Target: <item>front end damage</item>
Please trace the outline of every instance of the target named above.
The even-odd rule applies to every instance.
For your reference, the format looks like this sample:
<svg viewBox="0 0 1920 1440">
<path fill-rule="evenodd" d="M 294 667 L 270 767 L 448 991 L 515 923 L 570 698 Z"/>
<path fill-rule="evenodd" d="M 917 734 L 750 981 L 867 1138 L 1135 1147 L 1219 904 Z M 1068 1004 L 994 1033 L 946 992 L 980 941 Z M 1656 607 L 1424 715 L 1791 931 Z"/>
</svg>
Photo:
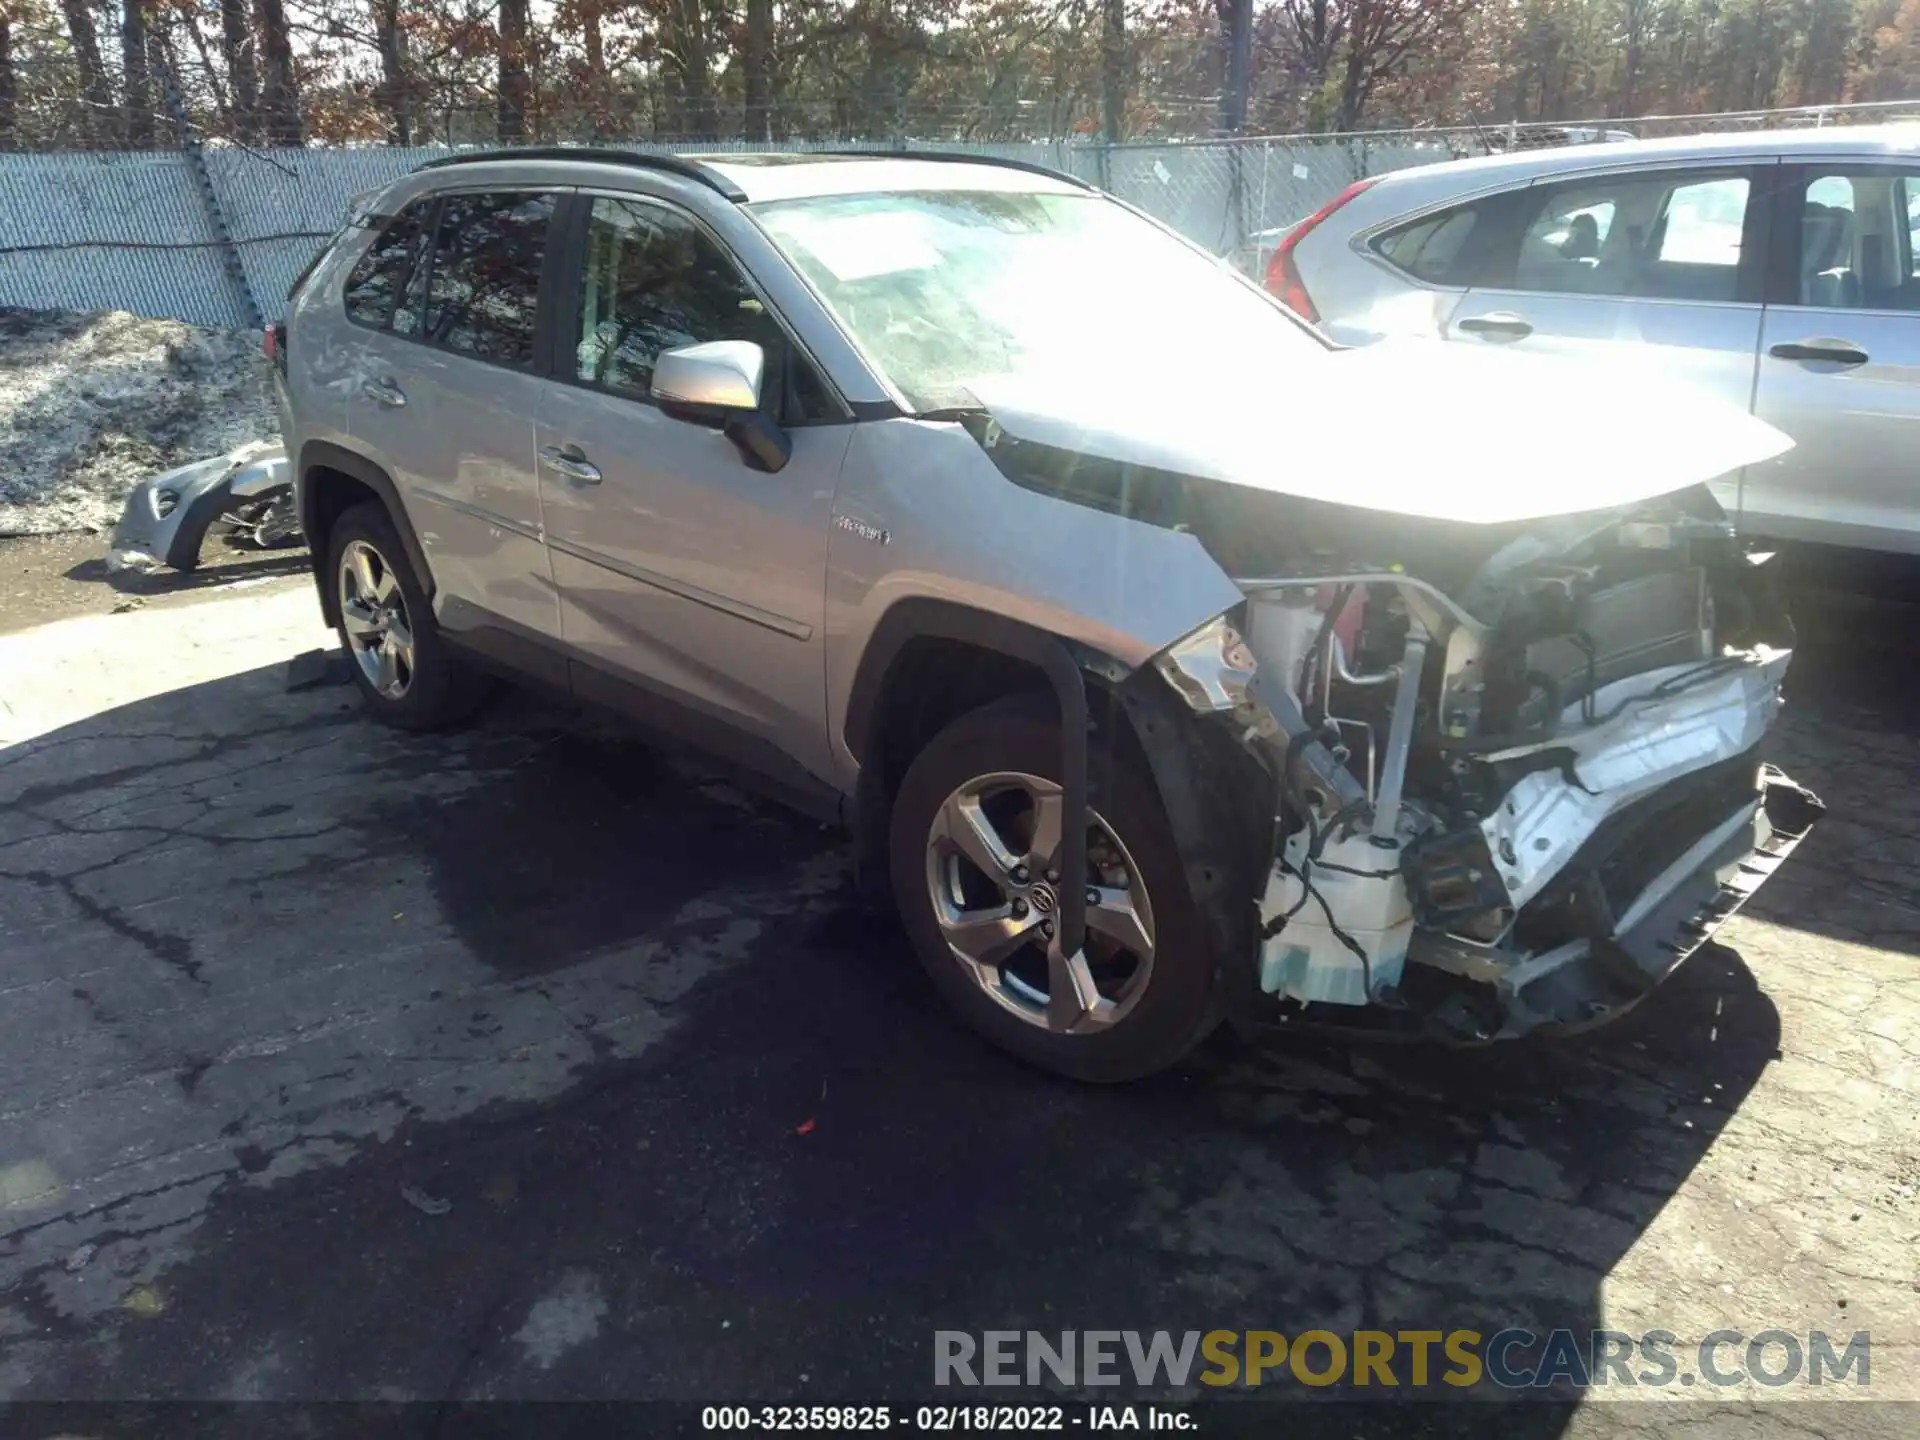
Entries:
<svg viewBox="0 0 1920 1440">
<path fill-rule="evenodd" d="M 1777 710 L 1793 637 L 1760 566 L 1742 550 L 1705 489 L 1697 488 L 1608 510 L 1495 525 L 1457 525 L 1241 492 L 1230 524 L 1195 508 L 1192 528 L 1239 584 L 1246 601 L 1159 655 L 1154 667 L 1202 726 L 1231 733 L 1246 792 L 1275 796 L 1270 859 L 1253 887 L 1259 925 L 1245 998 L 1270 1014 L 1276 1001 L 1317 1015 L 1477 1041 L 1595 1025 L 1629 1008 L 1703 943 L 1782 862 L 1822 812 L 1820 801 L 1759 759 L 1758 748 Z"/>
</svg>

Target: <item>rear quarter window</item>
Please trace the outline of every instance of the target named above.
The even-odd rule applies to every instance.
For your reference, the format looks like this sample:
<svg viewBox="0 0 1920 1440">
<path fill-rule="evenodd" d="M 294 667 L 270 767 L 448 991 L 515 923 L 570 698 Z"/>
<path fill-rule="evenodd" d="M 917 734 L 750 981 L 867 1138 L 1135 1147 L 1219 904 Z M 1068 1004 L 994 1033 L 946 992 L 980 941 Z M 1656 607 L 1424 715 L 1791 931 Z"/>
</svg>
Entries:
<svg viewBox="0 0 1920 1440">
<path fill-rule="evenodd" d="M 435 197 L 426 197 L 411 204 L 388 222 L 348 275 L 344 291 L 344 307 L 350 321 L 369 328 L 411 334 L 418 330 L 422 283 L 426 274 L 425 257 L 430 236 Z"/>
<path fill-rule="evenodd" d="M 1413 278 L 1431 284 L 1466 284 L 1475 233 L 1484 230 L 1482 206 L 1464 205 L 1428 215 L 1386 231 L 1371 242 L 1371 249 L 1389 264 Z"/>
</svg>

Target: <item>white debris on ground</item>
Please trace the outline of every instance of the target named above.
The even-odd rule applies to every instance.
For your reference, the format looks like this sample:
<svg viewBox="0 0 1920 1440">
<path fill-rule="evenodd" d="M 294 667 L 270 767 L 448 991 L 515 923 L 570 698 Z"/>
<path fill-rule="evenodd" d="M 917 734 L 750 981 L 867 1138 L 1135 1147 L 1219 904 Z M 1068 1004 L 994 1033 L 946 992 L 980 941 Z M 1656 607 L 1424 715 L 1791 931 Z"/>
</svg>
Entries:
<svg viewBox="0 0 1920 1440">
<path fill-rule="evenodd" d="M 109 529 L 118 518 L 129 489 L 147 476 L 279 434 L 259 333 L 221 331 L 116 312 L 94 315 L 0 309 L 0 537 Z"/>
</svg>

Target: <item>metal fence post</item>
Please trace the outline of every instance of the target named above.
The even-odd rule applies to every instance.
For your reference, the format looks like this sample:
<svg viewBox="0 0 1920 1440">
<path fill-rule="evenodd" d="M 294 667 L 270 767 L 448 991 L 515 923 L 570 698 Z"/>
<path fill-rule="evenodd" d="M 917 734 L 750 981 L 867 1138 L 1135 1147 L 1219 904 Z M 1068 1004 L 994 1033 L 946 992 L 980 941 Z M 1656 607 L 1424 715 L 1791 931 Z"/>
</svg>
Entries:
<svg viewBox="0 0 1920 1440">
<path fill-rule="evenodd" d="M 171 117 L 179 128 L 183 161 L 202 203 L 210 235 L 217 246 L 241 316 L 249 330 L 264 329 L 264 317 L 252 291 L 207 166 L 203 150 L 169 63 L 163 56 L 154 57 L 161 80 L 164 102 Z"/>
</svg>

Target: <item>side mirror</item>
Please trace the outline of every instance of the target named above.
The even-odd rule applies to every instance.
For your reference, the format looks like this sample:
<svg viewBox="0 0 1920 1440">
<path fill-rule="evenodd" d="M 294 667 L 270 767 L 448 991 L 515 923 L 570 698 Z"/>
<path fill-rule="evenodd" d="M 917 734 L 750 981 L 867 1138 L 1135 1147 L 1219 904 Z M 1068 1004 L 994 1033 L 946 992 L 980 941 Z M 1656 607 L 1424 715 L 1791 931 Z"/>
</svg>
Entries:
<svg viewBox="0 0 1920 1440">
<path fill-rule="evenodd" d="M 650 387 L 653 398 L 663 403 L 731 411 L 758 410 L 765 357 L 761 346 L 751 341 L 715 341 L 691 345 L 664 352 L 656 360 Z"/>
<path fill-rule="evenodd" d="M 769 473 L 780 471 L 791 457 L 792 438 L 759 407 L 766 353 L 759 344 L 748 341 L 714 341 L 685 346 L 662 353 L 656 360 L 650 390 L 664 412 L 680 419 L 718 425 L 749 467 Z"/>
</svg>

